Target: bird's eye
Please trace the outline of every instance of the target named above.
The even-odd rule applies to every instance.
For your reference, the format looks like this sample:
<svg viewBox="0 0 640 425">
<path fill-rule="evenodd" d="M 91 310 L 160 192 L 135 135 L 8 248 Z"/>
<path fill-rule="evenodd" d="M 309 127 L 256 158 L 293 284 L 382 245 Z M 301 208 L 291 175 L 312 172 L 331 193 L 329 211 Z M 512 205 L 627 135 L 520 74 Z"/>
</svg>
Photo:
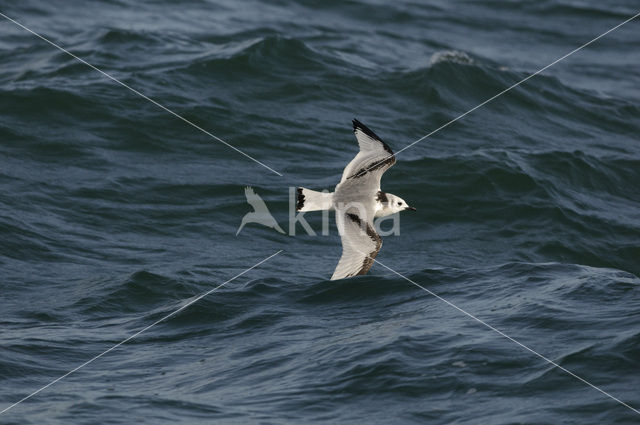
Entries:
<svg viewBox="0 0 640 425">
<path fill-rule="evenodd" d="M 401 206 L 402 204 L 402 202 L 398 202 L 398 205 Z"/>
</svg>

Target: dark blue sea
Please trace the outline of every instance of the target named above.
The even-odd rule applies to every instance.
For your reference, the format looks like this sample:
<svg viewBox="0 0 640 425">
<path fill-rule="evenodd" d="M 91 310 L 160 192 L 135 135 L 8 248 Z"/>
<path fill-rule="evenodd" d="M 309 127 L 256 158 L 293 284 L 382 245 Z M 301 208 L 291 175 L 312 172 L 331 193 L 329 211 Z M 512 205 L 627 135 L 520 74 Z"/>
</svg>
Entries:
<svg viewBox="0 0 640 425">
<path fill-rule="evenodd" d="M 418 210 L 399 214 L 400 234 L 386 236 L 376 263 L 366 276 L 329 281 L 342 249 L 332 216 L 328 235 L 322 235 L 322 213 L 305 213 L 315 237 L 298 224 L 290 230 L 290 187 L 332 190 L 358 148 L 350 123 L 355 117 L 371 128 L 396 152 L 640 12 L 638 0 L 446 1 L 312 0 L 302 1 L 125 0 L 0 1 L 0 149 L 0 409 L 1 424 L 536 424 L 639 424 L 640 410 L 640 17 L 629 22 L 397 155 L 397 163 L 383 176 L 382 189 L 405 199 Z M 252 211 L 244 195 L 248 185 L 261 197 L 284 233 L 250 222 L 236 235 L 244 215 Z M 179 118 L 7 19 L 14 20 L 184 118 Z M 263 164 L 267 168 L 219 141 L 212 134 Z"/>
</svg>

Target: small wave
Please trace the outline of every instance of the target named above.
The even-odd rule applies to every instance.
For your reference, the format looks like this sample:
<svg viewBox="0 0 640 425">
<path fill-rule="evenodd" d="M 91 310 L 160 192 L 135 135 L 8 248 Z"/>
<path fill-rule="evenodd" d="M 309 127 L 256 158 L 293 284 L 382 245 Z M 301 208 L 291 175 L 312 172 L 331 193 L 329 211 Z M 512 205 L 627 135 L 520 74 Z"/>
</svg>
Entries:
<svg viewBox="0 0 640 425">
<path fill-rule="evenodd" d="M 298 302 L 313 304 L 334 303 L 349 303 L 355 301 L 366 301 L 384 300 L 389 296 L 400 295 L 413 289 L 403 280 L 396 278 L 382 278 L 368 275 L 345 280 L 333 281 L 324 281 L 318 282 L 309 286 L 302 291 L 298 293 Z"/>
<path fill-rule="evenodd" d="M 325 69 L 325 65 L 317 52 L 310 49 L 303 41 L 293 38 L 288 38 L 277 36 L 267 36 L 247 41 L 242 49 L 227 57 L 216 55 L 193 61 L 188 64 L 184 70 L 180 70 L 181 74 L 186 73 L 192 76 L 210 77 L 214 75 L 227 77 L 232 76 L 236 78 L 241 75 L 245 78 L 249 75 L 274 75 L 281 71 L 286 70 L 289 76 L 302 72 L 321 71 Z"/>
<path fill-rule="evenodd" d="M 56 373 L 55 369 L 43 366 L 42 364 L 32 361 L 24 362 L 24 354 L 32 354 L 35 352 L 42 352 L 44 348 L 42 345 L 23 343 L 19 345 L 11 345 L 4 343 L 3 348 L 4 353 L 0 357 L 0 378 L 7 381 L 13 378 L 17 378 L 35 376 L 50 373 Z M 12 358 L 7 357 L 10 354 Z"/>
<path fill-rule="evenodd" d="M 449 50 L 451 51 L 443 51 L 437 52 L 432 55 L 429 60 L 429 66 L 444 62 L 449 62 L 459 64 L 475 64 L 474 60 L 466 53 L 461 51 Z"/>
<path fill-rule="evenodd" d="M 74 305 L 87 314 L 120 313 L 146 312 L 155 307 L 162 307 L 173 301 L 187 298 L 194 295 L 192 287 L 178 280 L 146 271 L 137 271 L 121 284 L 116 284 L 109 282 L 103 282 L 96 288 L 92 294 L 77 301 Z"/>
<path fill-rule="evenodd" d="M 63 258 L 56 249 L 51 246 L 52 238 L 36 226 L 21 221 L 12 217 L 5 218 L 0 216 L 0 231 L 3 235 L 3 241 L 0 245 L 0 255 L 19 260 L 29 258 L 33 260 L 48 261 L 55 261 Z"/>
<path fill-rule="evenodd" d="M 141 45 L 145 45 L 154 42 L 159 41 L 156 34 L 137 30 L 130 30 L 119 28 L 109 28 L 111 29 L 103 30 L 95 39 L 97 43 L 101 44 L 121 46 L 123 44 L 129 44 L 138 46 Z"/>
<path fill-rule="evenodd" d="M 578 151 L 556 151 L 528 154 L 523 158 L 528 166 L 528 170 L 538 178 L 546 180 L 550 184 L 575 188 L 580 188 L 591 191 L 595 190 L 624 197 L 632 195 L 635 199 L 640 195 L 640 191 L 637 186 L 632 183 L 640 177 L 640 160 L 612 157 L 597 157 Z"/>
<path fill-rule="evenodd" d="M 581 2 L 569 0 L 563 0 L 561 1 L 543 1 L 532 4 L 528 4 L 522 5 L 534 13 L 538 13 L 544 16 L 554 15 L 559 16 L 574 16 L 583 19 L 602 19 L 605 17 L 613 19 L 626 19 L 638 12 L 633 10 L 624 10 L 618 7 L 602 7 L 599 3 L 591 2 Z"/>
</svg>

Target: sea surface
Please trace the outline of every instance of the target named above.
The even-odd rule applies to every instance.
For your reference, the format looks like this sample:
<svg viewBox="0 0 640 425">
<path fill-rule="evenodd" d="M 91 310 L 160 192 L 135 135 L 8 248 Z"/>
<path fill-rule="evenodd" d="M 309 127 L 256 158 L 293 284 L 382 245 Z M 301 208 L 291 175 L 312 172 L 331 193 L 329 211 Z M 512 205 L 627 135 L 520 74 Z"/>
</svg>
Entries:
<svg viewBox="0 0 640 425">
<path fill-rule="evenodd" d="M 379 134 L 396 152 L 639 12 L 637 0 L 444 1 L 314 0 L 226 1 L 113 0 L 1 1 L 1 12 L 187 120 L 182 120 L 0 15 L 0 409 L 1 424 L 521 424 L 639 424 L 640 410 L 640 18 L 628 23 L 397 155 L 397 164 L 383 176 L 382 189 L 405 198 L 418 211 L 400 214 L 398 235 L 388 235 L 369 275 L 329 282 L 342 248 L 332 219 L 328 235 L 322 235 L 322 213 L 304 215 L 316 235 L 309 235 L 300 223 L 290 230 L 289 187 L 332 190 L 357 148 L 350 121 L 355 117 Z M 251 222 L 236 234 L 244 215 L 252 210 L 245 197 L 245 186 L 254 188 L 285 233 Z M 267 167 L 215 140 L 213 134 Z M 95 358 L 141 330 L 134 338 Z"/>
</svg>

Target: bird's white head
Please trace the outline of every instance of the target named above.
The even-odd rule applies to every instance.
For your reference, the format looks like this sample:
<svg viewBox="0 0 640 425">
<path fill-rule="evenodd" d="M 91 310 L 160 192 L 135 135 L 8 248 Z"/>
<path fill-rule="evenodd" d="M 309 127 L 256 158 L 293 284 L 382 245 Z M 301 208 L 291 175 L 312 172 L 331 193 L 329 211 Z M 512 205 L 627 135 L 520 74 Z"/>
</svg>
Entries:
<svg viewBox="0 0 640 425">
<path fill-rule="evenodd" d="M 378 192 L 378 199 L 382 205 L 382 209 L 377 212 L 376 216 L 380 217 L 390 215 L 400 211 L 409 210 L 415 211 L 416 209 L 408 205 L 406 201 L 399 197 L 395 195 L 382 192 Z"/>
</svg>

